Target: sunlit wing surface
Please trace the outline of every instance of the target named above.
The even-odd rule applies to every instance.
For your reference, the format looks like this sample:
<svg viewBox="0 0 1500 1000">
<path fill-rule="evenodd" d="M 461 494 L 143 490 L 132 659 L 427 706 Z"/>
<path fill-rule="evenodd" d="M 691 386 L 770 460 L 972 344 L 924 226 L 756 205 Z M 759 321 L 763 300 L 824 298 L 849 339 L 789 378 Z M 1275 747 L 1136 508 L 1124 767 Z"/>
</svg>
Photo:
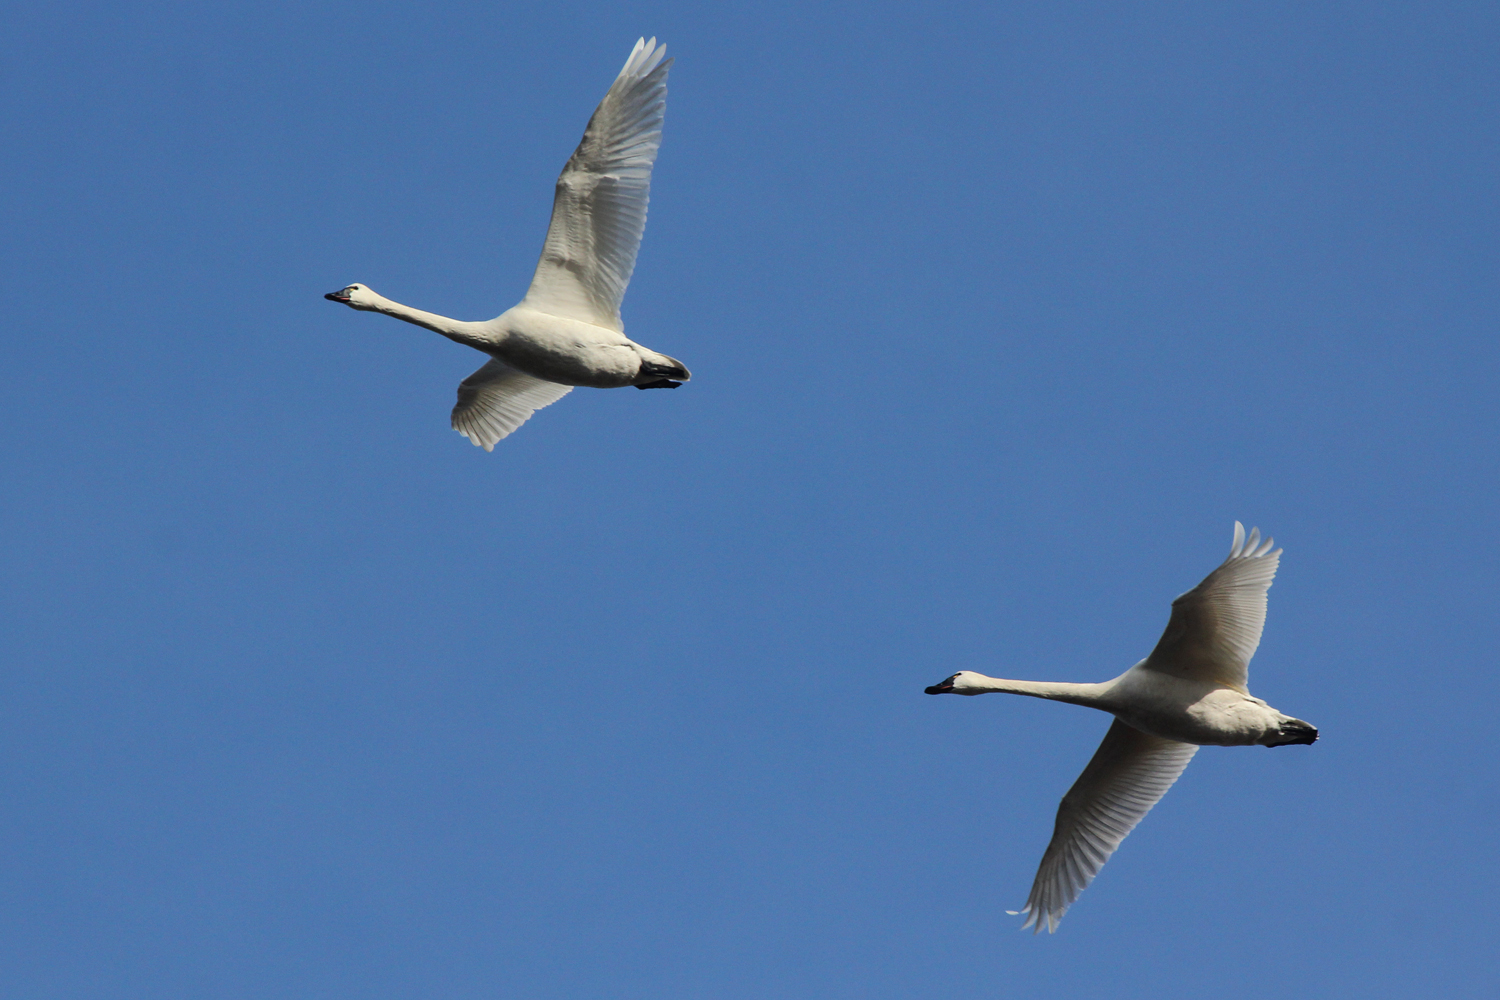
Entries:
<svg viewBox="0 0 1500 1000">
<path fill-rule="evenodd" d="M 646 220 L 651 172 L 660 144 L 666 93 L 666 79 L 671 60 L 664 59 L 665 46 L 658 47 L 654 39 L 640 41 L 590 120 L 582 140 L 558 178 L 552 217 L 541 259 L 523 304 L 556 315 L 622 331 L 620 305 L 633 271 Z"/>
</svg>

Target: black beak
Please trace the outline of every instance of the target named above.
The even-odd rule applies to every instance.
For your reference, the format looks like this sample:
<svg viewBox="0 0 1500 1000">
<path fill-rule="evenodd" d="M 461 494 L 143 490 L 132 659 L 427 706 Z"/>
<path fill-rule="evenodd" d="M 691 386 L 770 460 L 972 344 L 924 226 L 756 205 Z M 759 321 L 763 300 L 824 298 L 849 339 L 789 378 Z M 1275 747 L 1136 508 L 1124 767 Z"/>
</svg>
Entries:
<svg viewBox="0 0 1500 1000">
<path fill-rule="evenodd" d="M 343 290 L 338 291 L 325 294 L 325 299 L 337 302 L 348 304 L 350 300 L 349 296 L 345 294 Z"/>
<path fill-rule="evenodd" d="M 954 678 L 951 677 L 937 684 L 925 688 L 925 693 L 932 695 L 947 693 L 953 693 L 953 682 Z"/>
</svg>

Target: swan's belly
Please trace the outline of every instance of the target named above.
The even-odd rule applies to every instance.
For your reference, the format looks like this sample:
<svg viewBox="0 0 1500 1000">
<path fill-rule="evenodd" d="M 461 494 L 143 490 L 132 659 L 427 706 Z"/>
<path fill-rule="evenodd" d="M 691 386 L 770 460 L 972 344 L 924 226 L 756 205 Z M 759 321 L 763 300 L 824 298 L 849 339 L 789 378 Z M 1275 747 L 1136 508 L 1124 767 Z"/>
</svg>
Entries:
<svg viewBox="0 0 1500 1000">
<path fill-rule="evenodd" d="M 640 370 L 640 357 L 634 344 L 620 332 L 591 324 L 553 316 L 533 310 L 517 308 L 501 317 L 504 333 L 499 342 L 485 349 L 506 363 L 536 377 L 560 384 L 604 388 L 632 385 Z"/>
<path fill-rule="evenodd" d="M 1267 712 L 1219 711 L 1201 713 L 1190 710 L 1169 716 L 1155 713 L 1146 714 L 1120 711 L 1112 713 L 1137 729 L 1165 738 L 1196 745 L 1217 746 L 1259 745 L 1280 732 L 1280 724 Z"/>
<path fill-rule="evenodd" d="M 1161 675 L 1136 678 L 1114 697 L 1108 711 L 1137 729 L 1165 738 L 1200 745 L 1234 746 L 1259 744 L 1279 734 L 1283 716 L 1264 702 L 1234 689 L 1186 681 Z"/>
</svg>

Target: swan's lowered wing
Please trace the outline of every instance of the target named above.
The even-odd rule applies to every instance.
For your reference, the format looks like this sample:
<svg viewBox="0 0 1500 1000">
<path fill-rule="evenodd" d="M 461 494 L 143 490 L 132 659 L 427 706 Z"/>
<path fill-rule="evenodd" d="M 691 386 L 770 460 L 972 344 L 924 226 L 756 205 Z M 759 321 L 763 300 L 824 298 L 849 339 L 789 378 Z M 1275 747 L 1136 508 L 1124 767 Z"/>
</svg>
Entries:
<svg viewBox="0 0 1500 1000">
<path fill-rule="evenodd" d="M 548 313 L 623 331 L 619 306 L 633 271 L 646 220 L 651 171 L 660 145 L 666 93 L 666 79 L 671 60 L 664 60 L 665 46 L 657 47 L 655 40 L 640 41 L 590 120 L 582 140 L 558 178 L 552 217 L 542 255 L 524 304 Z"/>
<path fill-rule="evenodd" d="M 1207 681 L 1245 689 L 1248 677 L 1248 665 L 1260 642 L 1266 616 L 1267 592 L 1277 570 L 1281 550 L 1271 551 L 1272 539 L 1261 542 L 1258 529 L 1252 529 L 1247 541 L 1242 524 L 1236 521 L 1232 550 L 1227 559 L 1195 588 L 1174 599 L 1170 620 L 1159 642 L 1144 663 L 1144 667 L 1188 679 Z"/>
<path fill-rule="evenodd" d="M 1197 746 L 1148 735 L 1116 719 L 1088 765 L 1064 797 L 1058 811 L 1053 836 L 1045 852 L 1026 905 L 1020 912 L 1029 915 L 1024 927 L 1053 931 L 1065 912 L 1097 874 L 1120 843 L 1174 783 L 1197 751 Z"/>
<path fill-rule="evenodd" d="M 531 417 L 534 411 L 555 402 L 570 391 L 572 387 L 542 380 L 525 374 L 493 358 L 462 382 L 458 389 L 458 400 L 450 418 L 453 428 L 487 451 L 492 451 L 495 443 L 509 435 Z"/>
</svg>

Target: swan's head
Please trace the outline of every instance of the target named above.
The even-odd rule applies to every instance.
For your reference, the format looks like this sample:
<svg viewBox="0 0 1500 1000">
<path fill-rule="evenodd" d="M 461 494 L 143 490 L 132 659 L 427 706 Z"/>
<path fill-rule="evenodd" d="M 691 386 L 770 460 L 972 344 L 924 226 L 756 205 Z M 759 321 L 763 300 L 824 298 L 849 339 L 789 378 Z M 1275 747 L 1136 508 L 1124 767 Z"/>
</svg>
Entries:
<svg viewBox="0 0 1500 1000">
<path fill-rule="evenodd" d="M 951 693 L 963 695 L 976 695 L 985 693 L 985 689 L 980 686 L 982 675 L 972 671 L 960 671 L 940 683 L 925 688 L 925 693 L 932 695 L 946 693 Z"/>
<path fill-rule="evenodd" d="M 340 302 L 360 310 L 375 310 L 377 297 L 369 287 L 356 283 L 348 286 L 338 291 L 325 294 L 325 298 L 332 301 Z"/>
</svg>

